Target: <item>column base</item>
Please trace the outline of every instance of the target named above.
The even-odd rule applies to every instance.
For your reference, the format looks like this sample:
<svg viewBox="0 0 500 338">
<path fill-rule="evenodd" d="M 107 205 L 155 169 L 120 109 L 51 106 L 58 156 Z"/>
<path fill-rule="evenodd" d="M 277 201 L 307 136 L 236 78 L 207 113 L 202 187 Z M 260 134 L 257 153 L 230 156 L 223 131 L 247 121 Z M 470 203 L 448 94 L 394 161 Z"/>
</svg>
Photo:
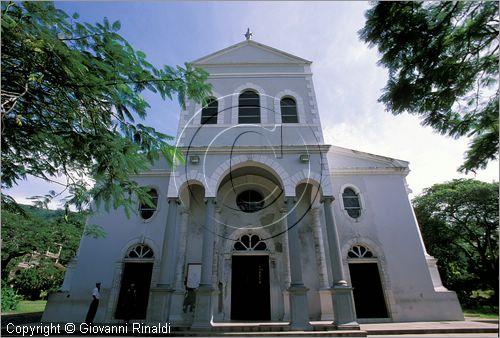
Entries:
<svg viewBox="0 0 500 338">
<path fill-rule="evenodd" d="M 212 319 L 212 295 L 215 290 L 211 285 L 200 285 L 196 292 L 196 303 L 194 317 L 191 329 L 196 330 L 202 330 L 211 329 L 212 327 L 211 323 Z"/>
<path fill-rule="evenodd" d="M 334 311 L 334 323 L 338 328 L 343 329 L 359 329 L 359 324 L 357 321 L 355 310 L 354 300 L 352 291 L 353 289 L 352 287 L 345 285 L 334 285 L 331 289 L 331 294 Z"/>
<path fill-rule="evenodd" d="M 172 293 L 171 300 L 170 308 L 169 323 L 174 326 L 181 324 L 185 324 L 185 319 L 183 311 L 183 308 L 185 296 L 185 290 L 176 290 Z"/>
<path fill-rule="evenodd" d="M 309 315 L 307 297 L 307 293 L 308 289 L 303 285 L 293 285 L 288 288 L 288 290 L 290 297 L 290 317 L 290 329 L 296 331 L 308 331 L 313 329 L 309 321 Z"/>
<path fill-rule="evenodd" d="M 321 319 L 323 321 L 334 321 L 333 306 L 332 301 L 331 290 L 328 288 L 323 288 L 318 291 L 320 299 Z"/>
<path fill-rule="evenodd" d="M 288 291 L 286 290 L 285 290 L 281 293 L 283 294 L 284 312 L 282 320 L 285 321 L 290 321 L 290 296 Z"/>
<path fill-rule="evenodd" d="M 152 304 L 150 308 L 150 320 L 156 322 L 167 323 L 168 321 L 171 297 L 173 290 L 169 286 L 165 285 L 158 285 L 157 287 L 150 289 L 153 294 L 152 299 L 153 299 Z"/>
</svg>

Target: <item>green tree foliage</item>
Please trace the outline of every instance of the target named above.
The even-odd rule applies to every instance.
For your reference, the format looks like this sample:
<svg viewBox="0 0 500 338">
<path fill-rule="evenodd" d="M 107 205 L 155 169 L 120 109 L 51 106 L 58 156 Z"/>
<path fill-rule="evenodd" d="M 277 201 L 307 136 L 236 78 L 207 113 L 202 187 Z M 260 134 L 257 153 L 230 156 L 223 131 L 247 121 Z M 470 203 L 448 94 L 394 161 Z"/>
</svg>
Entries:
<svg viewBox="0 0 500 338">
<path fill-rule="evenodd" d="M 499 248 L 498 244 L 499 236 L 498 230 L 499 218 L 499 183 L 487 183 L 471 179 L 457 179 L 443 184 L 436 184 L 425 190 L 423 194 L 413 199 L 413 203 L 416 214 L 428 252 L 438 259 L 438 264 L 444 284 L 457 292 L 463 305 L 477 306 L 479 298 L 473 298 L 479 293 L 490 294 L 489 305 L 498 305 L 498 280 Z"/>
<path fill-rule="evenodd" d="M 458 170 L 467 172 L 485 168 L 489 162 L 498 158 L 499 116 L 498 62 L 499 56 L 499 5 L 497 1 L 442 1 L 444 2 L 377 2 L 366 14 L 367 21 L 359 33 L 362 40 L 377 47 L 381 55 L 380 64 L 389 69 L 389 80 L 379 100 L 395 115 L 406 112 L 422 116 L 422 124 L 430 126 L 442 134 L 454 137 L 470 136 L 471 140 L 462 165 Z"/>
<path fill-rule="evenodd" d="M 21 297 L 17 294 L 15 290 L 9 286 L 5 285 L 5 284 L 2 280 L 1 285 L 1 311 L 4 312 L 9 311 L 16 310 L 21 299 Z"/>
<path fill-rule="evenodd" d="M 48 295 L 49 292 L 54 292 L 61 286 L 64 279 L 64 274 L 65 270 L 59 266 L 55 265 L 53 260 L 46 258 L 42 258 L 34 267 L 17 271 L 13 278 L 10 282 L 19 295 L 23 296 L 26 300 L 37 300 L 43 298 Z"/>
<path fill-rule="evenodd" d="M 142 201 L 151 202 L 145 191 L 128 177 L 146 169 L 162 156 L 171 162 L 180 159 L 180 155 L 168 142 L 172 138 L 138 122 L 146 116 L 148 104 L 140 93 L 147 90 L 157 93 L 164 99 L 177 97 L 181 105 L 189 98 L 201 103 L 210 92 L 210 86 L 206 83 L 207 73 L 189 65 L 157 68 L 148 62 L 144 53 L 136 50 L 118 33 L 120 22 L 110 23 L 106 17 L 102 23 L 92 24 L 80 22 L 77 13 L 70 18 L 52 2 L 1 2 L 1 63 L 2 95 L 1 99 L 2 185 L 8 188 L 30 175 L 50 181 L 53 176 L 64 176 L 68 180 L 63 186 L 69 193 L 68 201 L 80 207 L 92 198 L 98 203 L 104 201 L 106 208 L 124 206 L 127 213 L 132 209 L 133 195 Z"/>
<path fill-rule="evenodd" d="M 85 214 L 80 212 L 67 214 L 62 210 L 55 211 L 20 205 L 2 204 L 2 211 L 1 215 L 2 227 L 1 261 L 2 273 L 2 278 L 7 279 L 12 271 L 20 261 L 35 252 L 43 253 L 48 250 L 52 252 L 57 253 L 59 249 L 59 244 L 62 244 L 62 249 L 60 254 L 59 263 L 65 265 L 75 256 L 85 225 Z M 23 211 L 18 211 L 20 207 Z"/>
</svg>

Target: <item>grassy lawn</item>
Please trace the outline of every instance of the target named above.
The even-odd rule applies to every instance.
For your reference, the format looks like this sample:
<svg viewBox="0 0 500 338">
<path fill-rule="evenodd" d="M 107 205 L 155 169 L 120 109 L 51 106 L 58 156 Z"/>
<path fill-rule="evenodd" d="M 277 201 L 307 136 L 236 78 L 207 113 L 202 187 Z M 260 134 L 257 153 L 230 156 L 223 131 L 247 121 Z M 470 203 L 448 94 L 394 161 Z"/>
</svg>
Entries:
<svg viewBox="0 0 500 338">
<path fill-rule="evenodd" d="M 499 319 L 498 310 L 492 310 L 488 308 L 481 308 L 477 309 L 463 309 L 464 315 L 466 317 L 470 317 L 488 319 Z"/>
<path fill-rule="evenodd" d="M 38 300 L 36 301 L 20 301 L 17 310 L 13 311 L 6 312 L 4 313 L 11 314 L 25 313 L 38 312 L 43 312 L 45 308 L 46 302 L 46 300 Z"/>
</svg>

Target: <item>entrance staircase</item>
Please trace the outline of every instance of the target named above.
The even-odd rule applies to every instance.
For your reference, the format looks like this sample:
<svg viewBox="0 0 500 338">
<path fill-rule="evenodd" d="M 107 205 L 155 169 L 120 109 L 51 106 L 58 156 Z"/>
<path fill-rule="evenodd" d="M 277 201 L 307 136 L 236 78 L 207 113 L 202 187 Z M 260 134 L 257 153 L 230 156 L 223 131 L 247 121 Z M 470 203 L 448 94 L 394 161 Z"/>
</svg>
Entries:
<svg viewBox="0 0 500 338">
<path fill-rule="evenodd" d="M 243 337 L 260 337 L 269 336 L 292 337 L 309 336 L 316 337 L 366 337 L 367 333 L 359 328 L 359 326 L 346 327 L 338 328 L 330 322 L 320 321 L 322 322 L 310 322 L 312 330 L 303 331 L 291 329 L 288 322 L 236 322 L 212 323 L 212 328 L 210 331 L 206 330 L 194 330 L 187 327 L 172 327 L 171 335 L 176 336 L 220 336 Z"/>
</svg>

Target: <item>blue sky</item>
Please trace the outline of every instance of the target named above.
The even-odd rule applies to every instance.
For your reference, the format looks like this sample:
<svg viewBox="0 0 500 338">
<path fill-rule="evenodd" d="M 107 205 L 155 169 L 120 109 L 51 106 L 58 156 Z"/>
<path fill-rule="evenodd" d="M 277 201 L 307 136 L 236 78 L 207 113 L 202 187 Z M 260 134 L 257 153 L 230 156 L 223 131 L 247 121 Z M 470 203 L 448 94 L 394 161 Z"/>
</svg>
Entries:
<svg viewBox="0 0 500 338">
<path fill-rule="evenodd" d="M 371 49 L 358 39 L 357 32 L 364 24 L 364 13 L 371 4 L 361 1 L 315 2 L 227 2 L 158 2 L 57 2 L 56 6 L 71 14 L 75 11 L 81 15 L 79 20 L 92 23 L 101 22 L 104 15 L 111 21 L 120 20 L 122 29 L 118 32 L 137 49 L 146 52 L 149 61 L 157 66 L 183 64 L 241 41 L 248 26 L 254 34 L 253 40 L 312 61 L 313 79 L 326 143 L 409 161 L 411 171 L 407 179 L 414 196 L 433 184 L 464 176 L 455 171 L 461 163 L 468 143 L 467 139 L 454 140 L 434 133 L 431 129 L 420 126 L 418 117 L 406 115 L 392 116 L 377 100 L 387 79 L 387 72 L 377 65 L 378 57 L 376 49 Z M 145 94 L 151 106 L 146 122 L 161 131 L 171 135 L 176 133 L 180 107 L 174 102 L 162 101 L 157 95 Z M 38 180 L 31 179 L 8 192 L 19 201 L 24 203 L 26 197 L 45 193 L 51 188 Z M 490 182 L 498 179 L 498 162 L 494 162 L 484 171 L 466 176 Z"/>
</svg>

